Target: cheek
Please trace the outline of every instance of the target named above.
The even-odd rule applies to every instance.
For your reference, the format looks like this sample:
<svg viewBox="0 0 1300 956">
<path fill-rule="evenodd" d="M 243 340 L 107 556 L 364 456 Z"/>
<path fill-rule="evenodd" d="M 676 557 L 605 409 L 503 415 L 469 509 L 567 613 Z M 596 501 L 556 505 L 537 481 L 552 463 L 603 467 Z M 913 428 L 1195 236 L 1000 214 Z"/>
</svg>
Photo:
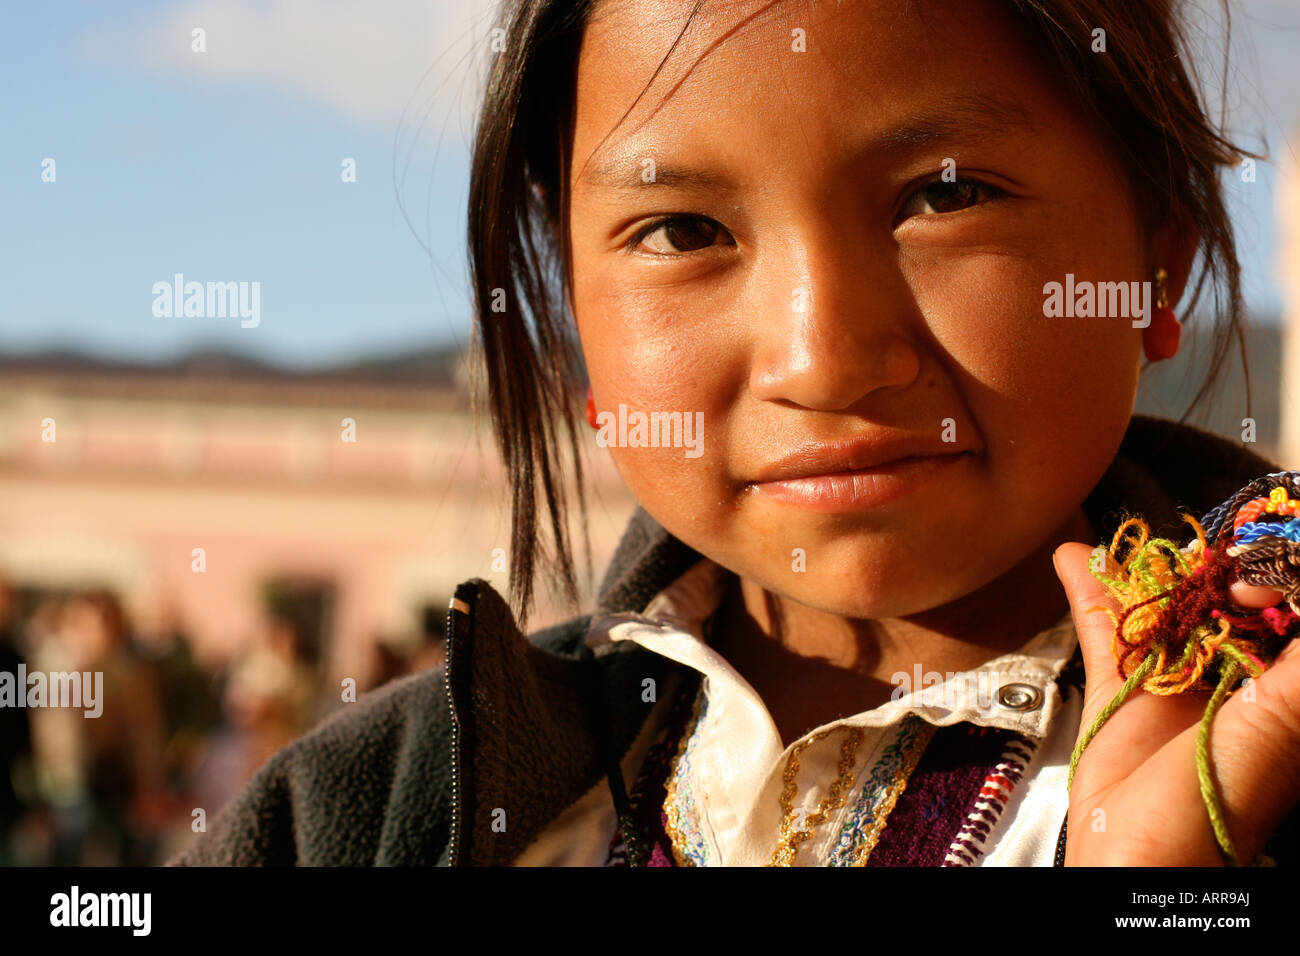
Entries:
<svg viewBox="0 0 1300 956">
<path fill-rule="evenodd" d="M 1015 403 L 1054 413 L 1079 405 L 1081 396 L 1098 396 L 1123 390 L 1114 388 L 1115 380 L 1136 379 L 1141 338 L 1130 317 L 1082 318 L 1045 317 L 1044 275 L 1056 279 L 1056 274 L 1038 262 L 1003 258 L 985 257 L 968 261 L 947 272 L 943 301 L 921 302 L 929 330 L 958 375 Z"/>
<path fill-rule="evenodd" d="M 1119 408 L 1127 419 L 1136 390 L 1141 352 L 1141 330 L 1133 328 L 1131 316 L 1089 317 L 1045 316 L 1045 284 L 1064 281 L 1068 273 L 1095 281 L 1141 281 L 1141 257 L 1135 241 L 1053 246 L 1050 229 L 1018 248 L 980 255 L 912 255 L 905 259 L 904 272 L 936 347 L 936 356 L 948 367 L 981 427 L 991 431 L 1036 432 L 1046 427 L 1086 429 L 1090 421 L 1107 428 Z"/>
<path fill-rule="evenodd" d="M 728 336 L 717 334 L 722 323 L 709 321 L 710 311 L 690 297 L 661 290 L 629 289 L 593 282 L 580 289 L 577 304 L 580 334 L 593 388 L 600 407 L 613 407 L 620 402 L 642 409 L 713 411 L 719 407 L 719 396 L 726 394 L 725 368 L 736 359 L 727 346 Z"/>
<path fill-rule="evenodd" d="M 594 278 L 576 287 L 575 304 L 581 341 L 598 412 L 611 414 L 614 424 L 607 449 L 632 493 L 651 513 L 662 514 L 665 507 L 696 517 L 717 504 L 726 481 L 726 434 L 730 411 L 743 381 L 743 357 L 737 355 L 734 336 L 727 334 L 725 318 L 700 300 L 660 289 L 628 288 Z M 683 447 L 631 447 L 616 443 L 621 404 L 628 415 L 680 414 L 691 430 L 683 432 Z M 699 454 L 685 446 L 688 438 L 697 443 Z"/>
<path fill-rule="evenodd" d="M 1066 515 L 1085 496 L 1109 465 L 1131 416 L 1140 367 L 1141 333 L 1129 317 L 1065 318 L 1044 316 L 1044 282 L 1062 280 L 1066 271 L 1105 277 L 1138 276 L 1123 250 L 1118 257 L 1106 252 L 1085 263 L 1078 255 L 1068 258 L 1069 266 L 1053 257 L 983 256 L 945 264 L 942 283 L 918 266 L 910 275 L 939 359 L 947 365 L 988 454 L 990 490 L 1008 515 L 1014 515 L 1021 501 L 1033 498 L 1036 514 L 1004 519 L 1024 522 L 1026 541 Z M 922 292 L 926 289 L 944 289 L 942 295 Z"/>
</svg>

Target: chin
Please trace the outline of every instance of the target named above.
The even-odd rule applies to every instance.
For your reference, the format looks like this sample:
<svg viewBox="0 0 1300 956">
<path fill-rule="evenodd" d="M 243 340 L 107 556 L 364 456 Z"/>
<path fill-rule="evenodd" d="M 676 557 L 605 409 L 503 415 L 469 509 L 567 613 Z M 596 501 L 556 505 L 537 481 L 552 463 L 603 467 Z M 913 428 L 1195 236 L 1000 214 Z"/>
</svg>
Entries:
<svg viewBox="0 0 1300 956">
<path fill-rule="evenodd" d="M 761 585 L 786 599 L 824 613 L 852 619 L 873 620 L 900 618 L 922 613 L 952 602 L 977 589 L 980 583 L 955 581 L 951 576 L 936 579 L 931 568 L 925 576 L 910 568 L 882 576 L 872 573 L 833 576 L 806 574 L 801 581 Z"/>
</svg>

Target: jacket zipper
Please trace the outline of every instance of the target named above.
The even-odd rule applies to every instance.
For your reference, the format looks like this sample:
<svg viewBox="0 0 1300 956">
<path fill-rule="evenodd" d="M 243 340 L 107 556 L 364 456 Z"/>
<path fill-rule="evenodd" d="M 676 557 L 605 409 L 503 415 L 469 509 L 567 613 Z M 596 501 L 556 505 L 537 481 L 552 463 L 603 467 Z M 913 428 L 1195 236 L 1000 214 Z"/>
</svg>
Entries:
<svg viewBox="0 0 1300 956">
<path fill-rule="evenodd" d="M 460 598 L 459 587 L 448 608 L 446 623 L 446 663 L 445 676 L 447 703 L 452 723 L 450 755 L 450 819 L 449 826 L 448 859 L 450 866 L 461 866 L 461 833 L 463 829 L 462 817 L 465 803 L 463 792 L 461 766 L 462 740 L 465 730 L 464 719 L 457 709 L 456 688 L 459 683 L 458 662 L 462 652 L 467 651 L 456 639 L 456 623 L 455 616 L 459 610 L 469 618 L 469 605 Z"/>
<path fill-rule="evenodd" d="M 1053 865 L 1055 867 L 1063 867 L 1064 863 L 1067 845 L 1067 837 L 1068 811 L 1067 816 L 1062 822 L 1058 835 L 1056 850 Z"/>
</svg>

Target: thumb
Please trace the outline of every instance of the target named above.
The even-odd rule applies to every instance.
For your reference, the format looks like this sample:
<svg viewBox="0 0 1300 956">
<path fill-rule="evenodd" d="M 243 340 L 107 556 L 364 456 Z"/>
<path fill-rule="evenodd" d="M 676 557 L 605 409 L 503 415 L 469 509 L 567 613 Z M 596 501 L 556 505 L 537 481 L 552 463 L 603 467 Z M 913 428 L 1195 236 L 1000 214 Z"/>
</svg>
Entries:
<svg viewBox="0 0 1300 956">
<path fill-rule="evenodd" d="M 1058 547 L 1053 555 L 1056 572 L 1065 590 L 1080 644 L 1085 671 L 1085 697 L 1082 718 L 1082 727 L 1090 726 L 1097 713 L 1116 695 L 1124 683 L 1118 672 L 1112 647 L 1115 624 L 1107 610 L 1119 615 L 1121 608 L 1089 570 L 1090 561 L 1095 561 L 1094 552 L 1101 550 L 1079 542 L 1069 542 Z"/>
<path fill-rule="evenodd" d="M 1242 607 L 1259 609 L 1273 606 L 1278 604 L 1286 597 L 1280 590 L 1264 586 L 1249 585 L 1239 581 L 1231 583 L 1230 591 L 1232 598 Z"/>
<path fill-rule="evenodd" d="M 1102 710 L 1114 700 L 1126 682 L 1119 669 L 1114 651 L 1115 621 L 1123 609 L 1089 570 L 1102 565 L 1089 563 L 1102 560 L 1106 550 L 1071 541 L 1058 547 L 1053 555 L 1058 575 L 1065 588 L 1079 640 L 1085 671 L 1085 687 L 1078 739 L 1083 740 Z M 1089 781 L 1094 787 L 1109 779 L 1121 779 L 1166 744 L 1170 737 L 1196 722 L 1204 708 L 1204 701 L 1194 696 L 1154 697 L 1139 692 L 1121 708 L 1122 720 L 1109 721 L 1099 737 L 1087 746 L 1088 756 L 1100 748 L 1106 751 L 1103 776 Z M 1077 768 L 1082 772 L 1088 760 L 1086 755 Z"/>
</svg>

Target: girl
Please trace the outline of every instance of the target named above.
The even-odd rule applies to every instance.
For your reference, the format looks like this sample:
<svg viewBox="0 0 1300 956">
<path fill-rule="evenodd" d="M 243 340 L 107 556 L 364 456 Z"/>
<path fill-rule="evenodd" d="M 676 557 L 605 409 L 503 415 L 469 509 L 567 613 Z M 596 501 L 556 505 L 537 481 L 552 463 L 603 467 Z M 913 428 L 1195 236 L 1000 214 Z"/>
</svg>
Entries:
<svg viewBox="0 0 1300 956">
<path fill-rule="evenodd" d="M 1178 535 L 1178 505 L 1202 513 L 1275 465 L 1191 426 L 1132 415 L 1141 362 L 1175 354 L 1180 325 L 1207 288 L 1216 293 L 1218 337 L 1209 391 L 1240 320 L 1238 265 L 1217 172 L 1243 156 L 1209 124 L 1182 56 L 1182 6 L 1163 0 L 916 0 L 517 0 L 510 2 L 479 125 L 470 202 L 471 263 L 493 424 L 513 487 L 512 610 L 484 580 L 462 584 L 448 614 L 449 663 L 371 694 L 276 755 L 179 863 L 977 865 L 1222 864 L 1195 775 L 1195 731 L 1204 701 L 1143 697 L 1115 713 L 1066 783 L 1072 747 L 1119 687 L 1105 605 L 1085 562 L 1127 509 Z M 1247 701 L 1235 695 L 1218 715 L 1211 743 L 1227 823 L 1242 861 L 1290 858 L 1288 816 L 1300 799 L 1300 659 L 1283 653 Z M 578 348 L 589 379 L 588 420 L 640 503 L 590 612 L 527 638 L 521 630 L 538 568 L 574 600 L 561 447 L 581 488 L 573 399 Z M 1268 607 L 1283 595 L 1236 585 L 1239 604 Z"/>
</svg>

